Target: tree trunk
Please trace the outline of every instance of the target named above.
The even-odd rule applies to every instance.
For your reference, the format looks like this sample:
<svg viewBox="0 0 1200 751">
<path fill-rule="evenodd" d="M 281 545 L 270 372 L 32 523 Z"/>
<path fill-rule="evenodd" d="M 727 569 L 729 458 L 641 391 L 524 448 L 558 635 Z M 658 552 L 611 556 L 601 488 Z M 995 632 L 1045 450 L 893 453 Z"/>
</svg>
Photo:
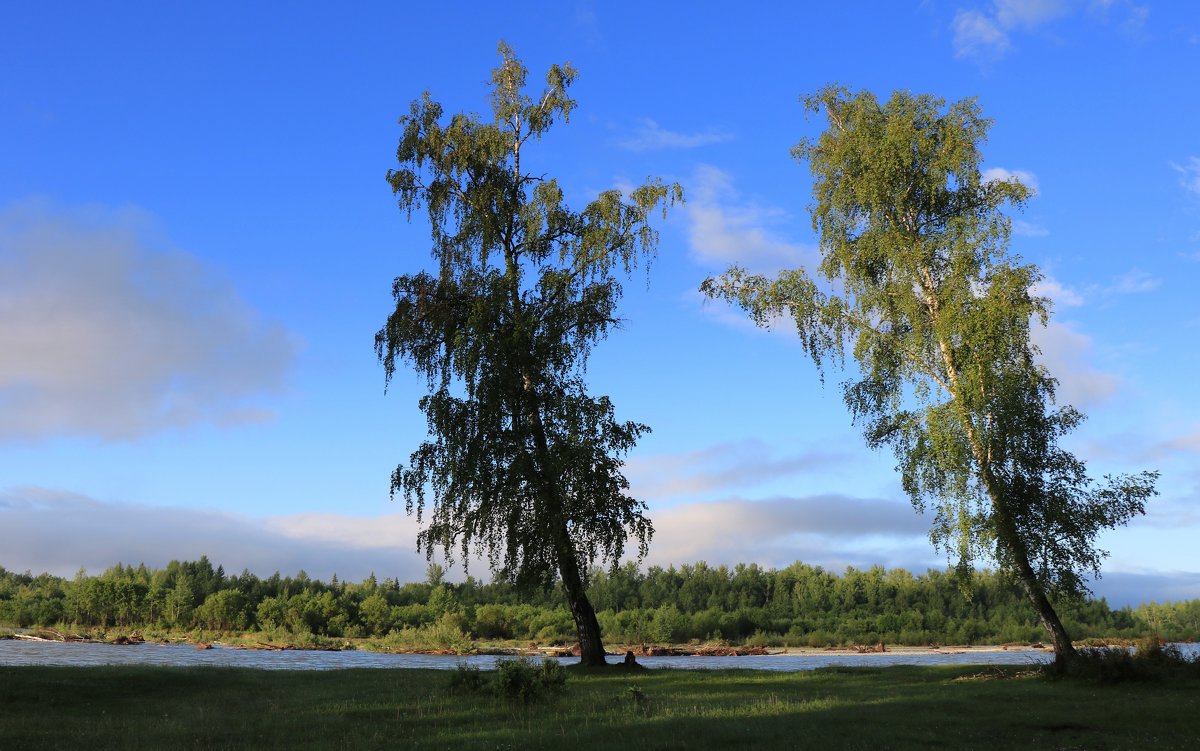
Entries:
<svg viewBox="0 0 1200 751">
<path fill-rule="evenodd" d="M 1023 556 L 1018 559 L 1018 576 L 1025 594 L 1037 613 L 1041 623 L 1051 637 L 1055 652 L 1055 662 L 1058 667 L 1062 667 L 1076 656 L 1072 641 L 1056 612 L 1046 596 L 1044 589 L 1037 580 L 1031 566 Z"/>
<path fill-rule="evenodd" d="M 586 595 L 576 553 L 563 512 L 563 499 L 555 477 L 546 469 L 550 466 L 548 441 L 536 396 L 530 386 L 531 379 L 527 375 L 525 379 L 527 396 L 533 404 L 530 413 L 536 452 L 546 506 L 546 512 L 557 519 L 553 527 L 555 553 L 563 586 L 576 626 L 582 666 L 597 666 L 606 664 L 605 653 L 595 612 Z"/>
<path fill-rule="evenodd" d="M 580 650 L 581 666 L 600 666 L 606 664 L 605 654 L 598 622 L 594 609 L 587 597 L 579 571 L 578 564 L 573 548 L 570 544 L 565 524 L 561 531 L 560 545 L 558 553 L 560 573 L 569 606 L 575 621 Z M 565 551 L 561 546 L 566 542 Z"/>
<path fill-rule="evenodd" d="M 1062 667 L 1076 656 L 1072 641 L 1046 594 L 1030 563 L 1026 548 L 1020 539 L 1003 505 L 998 500 L 996 495 L 992 494 L 993 501 L 999 524 L 999 542 L 1008 549 L 1015 566 L 1018 579 L 1028 599 L 1038 616 L 1039 620 L 1050 636 L 1054 647 L 1056 666 Z"/>
</svg>

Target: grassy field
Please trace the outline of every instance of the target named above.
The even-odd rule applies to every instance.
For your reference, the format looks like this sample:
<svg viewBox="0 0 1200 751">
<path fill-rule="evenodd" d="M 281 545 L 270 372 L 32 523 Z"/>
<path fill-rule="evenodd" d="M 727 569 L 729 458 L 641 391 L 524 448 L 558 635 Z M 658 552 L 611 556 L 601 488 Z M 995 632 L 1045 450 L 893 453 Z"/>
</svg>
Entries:
<svg viewBox="0 0 1200 751">
<path fill-rule="evenodd" d="M 892 748 L 1195 749 L 1200 743 L 1200 680 L 1105 685 L 1049 681 L 1015 668 L 909 667 L 822 670 L 806 672 L 712 671 L 573 672 L 563 694 L 544 703 L 522 706 L 489 696 L 449 694 L 450 671 L 394 670 L 347 670 L 311 672 L 125 667 L 84 668 L 0 667 L 0 749 L 383 748 L 453 749 L 660 748 Z"/>
</svg>

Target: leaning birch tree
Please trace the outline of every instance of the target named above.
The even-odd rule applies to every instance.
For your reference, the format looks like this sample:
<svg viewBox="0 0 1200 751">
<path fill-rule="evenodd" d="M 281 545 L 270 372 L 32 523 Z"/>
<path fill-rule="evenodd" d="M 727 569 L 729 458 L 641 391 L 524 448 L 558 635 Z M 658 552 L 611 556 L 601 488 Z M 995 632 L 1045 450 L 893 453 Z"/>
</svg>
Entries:
<svg viewBox="0 0 1200 751">
<path fill-rule="evenodd" d="M 802 140 L 792 155 L 810 164 L 813 177 L 812 219 L 822 252 L 818 278 L 803 268 L 770 278 L 735 267 L 701 285 L 704 293 L 742 307 L 759 325 L 770 325 L 782 317 L 794 320 L 804 349 L 818 367 L 843 364 L 849 348 L 858 373 L 843 384 L 844 401 L 871 448 L 889 447 L 897 457 L 903 488 L 917 510 L 933 510 L 932 541 L 966 569 L 977 559 L 990 560 L 1015 578 L 1053 642 L 1060 665 L 1074 657 L 1072 642 L 1051 601 L 1085 592 L 1084 573 L 1097 574 L 1105 552 L 1096 547 L 1096 535 L 1143 513 L 1145 500 L 1155 493 L 1155 471 L 1092 481 L 1083 462 L 1060 446 L 1060 439 L 1084 420 L 1079 410 L 1055 404 L 1056 381 L 1036 360 L 1030 325 L 1047 323 L 1050 302 L 1034 293 L 1040 272 L 1007 253 L 1010 222 L 1001 209 L 1022 206 L 1031 191 L 1017 180 L 983 180 L 980 150 L 990 126 L 973 99 L 946 106 L 942 99 L 898 92 L 882 105 L 873 95 L 830 86 L 804 100 L 809 112 L 824 113 L 829 125 L 816 140 Z"/>
<path fill-rule="evenodd" d="M 521 157 L 559 118 L 565 122 L 576 105 L 567 92 L 577 72 L 569 65 L 550 67 L 544 90 L 532 97 L 525 92 L 527 70 L 501 42 L 501 65 L 492 72 L 491 120 L 467 113 L 443 118 L 443 108 L 426 93 L 400 121 L 403 131 L 397 153 L 399 166 L 386 175 L 401 208 L 409 214 L 424 208 L 432 228 L 434 270 L 397 277 L 392 288 L 395 306 L 374 342 L 389 383 L 399 362 L 407 362 L 427 378 L 430 393 L 420 400 L 430 435 L 392 475 L 391 488 L 423 524 L 417 545 L 429 555 L 438 547 L 451 556 L 485 555 L 495 573 L 524 587 L 561 584 L 576 625 L 584 665 L 604 664 L 604 650 L 597 618 L 585 592 L 587 570 L 596 560 L 617 561 L 631 537 L 643 556 L 653 530 L 643 504 L 628 495 L 622 459 L 648 427 L 617 420 L 609 397 L 590 395 L 582 375 L 591 348 L 620 323 L 616 310 L 624 278 L 641 262 L 648 263 L 658 244 L 650 216 L 683 198 L 681 188 L 653 179 L 626 194 L 606 190 L 578 212 L 569 208 L 555 179 L 524 170 Z"/>
</svg>

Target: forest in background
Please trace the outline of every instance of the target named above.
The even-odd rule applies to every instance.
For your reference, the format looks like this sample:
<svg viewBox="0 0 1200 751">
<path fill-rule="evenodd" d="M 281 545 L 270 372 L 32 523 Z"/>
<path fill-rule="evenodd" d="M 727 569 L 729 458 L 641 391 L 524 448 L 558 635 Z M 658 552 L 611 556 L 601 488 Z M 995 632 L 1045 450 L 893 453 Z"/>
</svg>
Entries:
<svg viewBox="0 0 1200 751">
<path fill-rule="evenodd" d="M 232 576 L 203 556 L 197 561 L 172 561 L 163 569 L 117 564 L 96 577 L 80 573 L 73 579 L 0 570 L 0 624 L 12 627 L 112 628 L 223 632 L 260 631 L 300 644 L 334 638 L 380 640 L 383 647 L 465 649 L 472 640 L 568 644 L 575 640 L 575 624 L 556 591 L 522 592 L 503 582 L 446 582 L 442 568 L 431 564 L 424 582 L 402 583 L 395 579 L 322 582 L 305 575 L 259 577 L 247 571 Z M 607 641 L 624 644 L 683 643 L 695 640 L 766 646 L 843 646 L 883 642 L 898 645 L 1030 643 L 1044 639 L 1044 632 L 1014 584 L 991 572 L 975 572 L 967 587 L 953 573 L 931 570 L 918 576 L 902 569 L 848 569 L 840 574 L 799 562 L 782 569 L 765 569 L 754 564 L 712 567 L 702 563 L 643 570 L 632 564 L 591 573 L 588 591 Z M 1113 609 L 1103 598 L 1061 602 L 1063 617 L 1075 639 L 1160 637 L 1175 641 L 1200 640 L 1200 600 Z"/>
</svg>

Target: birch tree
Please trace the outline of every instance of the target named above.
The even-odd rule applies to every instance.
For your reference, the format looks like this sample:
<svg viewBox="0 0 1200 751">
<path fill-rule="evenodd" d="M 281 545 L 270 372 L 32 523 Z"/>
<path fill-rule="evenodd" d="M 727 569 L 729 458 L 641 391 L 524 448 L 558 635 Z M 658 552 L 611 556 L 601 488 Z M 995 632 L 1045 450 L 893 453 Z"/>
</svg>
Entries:
<svg viewBox="0 0 1200 751">
<path fill-rule="evenodd" d="M 426 93 L 400 121 L 403 131 L 397 153 L 399 166 L 386 175 L 403 211 L 425 210 L 431 226 L 434 270 L 397 277 L 392 286 L 395 307 L 376 337 L 376 350 L 390 382 L 398 362 L 407 362 L 427 378 L 430 393 L 420 400 L 430 435 L 392 475 L 391 486 L 423 524 L 417 543 L 428 554 L 438 547 L 451 556 L 483 555 L 500 576 L 526 586 L 561 584 L 576 624 L 584 664 L 604 664 L 604 651 L 597 619 L 585 592 L 586 572 L 595 560 L 617 561 L 631 538 L 643 556 L 653 531 L 643 503 L 629 496 L 622 459 L 648 427 L 617 419 L 609 397 L 590 395 L 582 375 L 591 348 L 620 323 L 616 308 L 622 293 L 621 279 L 654 254 L 658 239 L 650 218 L 683 197 L 681 189 L 654 178 L 627 193 L 606 190 L 579 211 L 571 210 L 556 179 L 526 171 L 521 158 L 557 120 L 567 121 L 576 104 L 568 92 L 577 72 L 568 64 L 549 68 L 544 89 L 533 97 L 525 92 L 527 70 L 501 42 L 501 65 L 493 71 L 490 121 L 470 113 L 444 117 L 443 108 Z"/>
<path fill-rule="evenodd" d="M 792 155 L 809 163 L 813 177 L 812 218 L 822 257 L 818 270 L 794 269 L 770 278 L 735 267 L 702 283 L 704 293 L 742 307 L 758 324 L 769 325 L 781 317 L 794 320 L 804 349 L 818 367 L 844 365 L 847 349 L 857 367 L 843 386 L 844 401 L 871 448 L 889 447 L 896 456 L 903 489 L 917 509 L 933 511 L 932 540 L 966 570 L 977 559 L 990 560 L 1016 579 L 1054 644 L 1059 662 L 1074 656 L 1071 640 L 1053 605 L 1053 598 L 1075 596 L 1085 590 L 1084 574 L 1097 575 L 1105 552 L 1096 547 L 1096 535 L 1143 513 L 1145 501 L 1155 493 L 1155 471 L 1091 480 L 1082 461 L 1059 445 L 1084 418 L 1078 410 L 1055 402 L 1056 381 L 1037 361 L 1030 326 L 1047 324 L 1050 302 L 1032 292 L 1041 277 L 1036 267 L 1008 254 L 1010 222 L 1002 209 L 1023 206 L 1031 191 L 1017 179 L 983 180 L 980 150 L 991 124 L 970 98 L 948 106 L 940 99 L 898 91 L 884 104 L 871 94 L 830 86 L 805 99 L 809 113 L 824 113 L 828 126 L 816 140 L 801 140 Z"/>
</svg>

